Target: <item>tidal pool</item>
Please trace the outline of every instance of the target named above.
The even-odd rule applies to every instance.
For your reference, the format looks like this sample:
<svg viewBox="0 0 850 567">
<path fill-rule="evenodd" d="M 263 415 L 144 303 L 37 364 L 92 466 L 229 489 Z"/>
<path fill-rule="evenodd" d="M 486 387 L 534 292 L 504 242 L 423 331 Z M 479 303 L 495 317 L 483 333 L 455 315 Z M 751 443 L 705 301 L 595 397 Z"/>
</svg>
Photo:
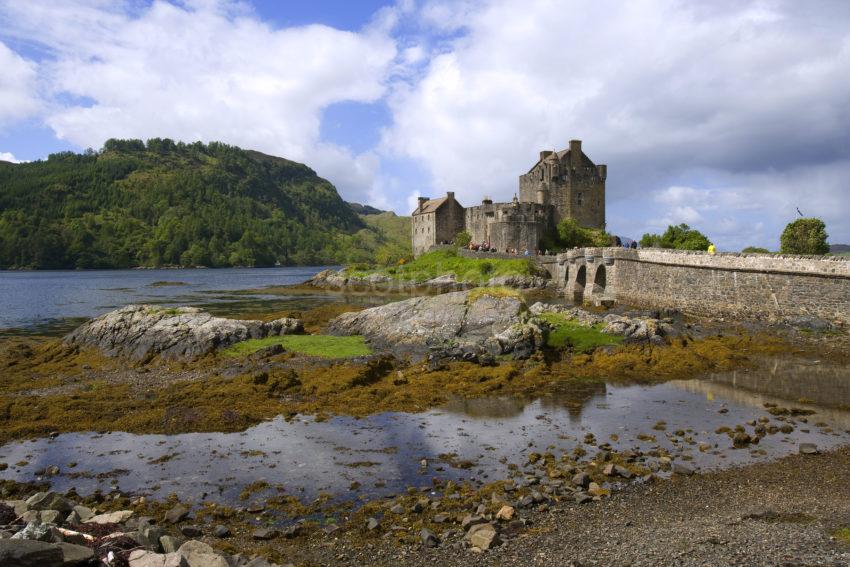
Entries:
<svg viewBox="0 0 850 567">
<path fill-rule="evenodd" d="M 453 401 L 442 408 L 418 414 L 384 413 L 361 419 L 338 416 L 323 422 L 301 416 L 291 421 L 276 418 L 240 433 L 199 433 L 175 435 L 136 435 L 123 432 L 62 434 L 54 438 L 10 443 L 0 448 L 0 461 L 9 465 L 0 478 L 29 481 L 50 464 L 60 467 L 60 474 L 49 479 L 55 489 L 64 491 L 73 487 L 82 494 L 114 488 L 160 498 L 173 493 L 188 501 L 210 500 L 231 504 L 246 504 L 238 497 L 245 486 L 258 480 L 285 487 L 287 493 L 308 500 L 325 491 L 338 500 L 397 493 L 410 486 L 429 486 L 434 477 L 481 483 L 509 476 L 511 462 L 522 471 L 529 453 L 551 451 L 558 456 L 582 444 L 593 456 L 595 449 L 584 444 L 584 437 L 591 432 L 599 443 L 609 442 L 615 450 L 665 448 L 678 460 L 687 459 L 701 471 L 771 459 L 799 451 L 799 443 L 810 442 L 825 450 L 850 442 L 850 372 L 849 368 L 787 358 L 765 359 L 757 370 L 722 373 L 697 380 L 673 381 L 656 385 L 589 383 L 533 400 L 498 398 Z M 764 416 L 777 426 L 793 424 L 793 432 L 766 435 L 759 444 L 734 450 L 729 436 L 715 429 L 745 424 Z M 806 417 L 772 416 L 764 404 L 815 410 Z M 684 429 L 688 438 L 674 434 Z"/>
</svg>

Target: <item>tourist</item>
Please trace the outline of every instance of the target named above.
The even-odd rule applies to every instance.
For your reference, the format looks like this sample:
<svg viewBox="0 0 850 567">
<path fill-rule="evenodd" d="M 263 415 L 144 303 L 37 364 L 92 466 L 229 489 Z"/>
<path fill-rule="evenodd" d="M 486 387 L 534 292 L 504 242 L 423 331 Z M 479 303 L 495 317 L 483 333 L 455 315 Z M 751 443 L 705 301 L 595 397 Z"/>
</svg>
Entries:
<svg viewBox="0 0 850 567">
<path fill-rule="evenodd" d="M 716 248 L 714 244 L 712 243 L 710 243 L 708 247 L 708 254 L 711 255 L 715 255 L 716 253 Z"/>
</svg>

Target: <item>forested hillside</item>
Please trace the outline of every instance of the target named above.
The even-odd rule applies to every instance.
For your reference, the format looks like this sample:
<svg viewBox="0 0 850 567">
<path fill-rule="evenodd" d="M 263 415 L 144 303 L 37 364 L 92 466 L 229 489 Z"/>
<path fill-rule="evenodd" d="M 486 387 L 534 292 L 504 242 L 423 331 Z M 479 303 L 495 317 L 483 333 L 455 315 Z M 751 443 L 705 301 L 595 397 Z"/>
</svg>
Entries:
<svg viewBox="0 0 850 567">
<path fill-rule="evenodd" d="M 219 143 L 176 143 L 167 139 L 153 139 L 145 143 L 139 140 L 109 140 L 99 152 L 52 154 L 47 160 L 18 164 L 0 162 L 0 268 L 117 268 L 170 265 L 223 267 L 230 266 L 268 266 L 277 264 L 325 264 L 372 261 L 380 248 L 384 257 L 403 255 L 405 243 L 393 241 L 386 231 L 369 225 L 339 196 L 334 186 L 303 164 Z"/>
</svg>

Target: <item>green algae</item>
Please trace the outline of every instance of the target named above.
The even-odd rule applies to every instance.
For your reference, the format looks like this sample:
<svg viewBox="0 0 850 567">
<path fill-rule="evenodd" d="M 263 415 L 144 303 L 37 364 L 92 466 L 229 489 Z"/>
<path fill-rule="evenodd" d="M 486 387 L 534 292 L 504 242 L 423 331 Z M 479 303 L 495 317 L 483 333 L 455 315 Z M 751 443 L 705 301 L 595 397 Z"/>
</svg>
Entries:
<svg viewBox="0 0 850 567">
<path fill-rule="evenodd" d="M 620 345 L 623 341 L 623 337 L 604 333 L 605 324 L 598 324 L 593 326 L 585 325 L 560 313 L 549 313 L 542 313 L 539 317 L 552 327 L 546 334 L 546 345 L 552 348 L 564 348 L 569 347 L 575 353 L 587 353 L 598 347 Z"/>
<path fill-rule="evenodd" d="M 287 351 L 305 355 L 337 359 L 372 355 L 372 350 L 366 343 L 363 336 L 301 335 L 285 335 L 246 340 L 235 344 L 222 351 L 222 355 L 226 357 L 244 357 L 261 349 L 276 345 L 282 345 Z"/>
</svg>

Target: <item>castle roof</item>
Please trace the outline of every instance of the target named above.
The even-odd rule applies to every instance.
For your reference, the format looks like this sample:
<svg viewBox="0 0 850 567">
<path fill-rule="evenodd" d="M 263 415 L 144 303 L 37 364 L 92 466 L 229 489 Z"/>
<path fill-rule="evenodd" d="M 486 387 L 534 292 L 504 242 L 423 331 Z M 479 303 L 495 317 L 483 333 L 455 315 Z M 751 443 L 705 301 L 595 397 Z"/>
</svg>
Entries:
<svg viewBox="0 0 850 567">
<path fill-rule="evenodd" d="M 554 152 L 545 158 L 539 159 L 530 168 L 527 173 L 529 173 L 542 162 L 555 161 L 556 159 L 561 162 L 569 162 L 571 153 L 569 149 L 565 149 L 563 150 Z M 595 167 L 595 165 L 582 151 L 582 160 L 585 166 Z"/>
<path fill-rule="evenodd" d="M 413 214 L 421 214 L 433 212 L 435 211 L 447 201 L 447 197 L 443 197 L 436 199 L 431 199 L 422 203 L 420 207 Z"/>
</svg>

